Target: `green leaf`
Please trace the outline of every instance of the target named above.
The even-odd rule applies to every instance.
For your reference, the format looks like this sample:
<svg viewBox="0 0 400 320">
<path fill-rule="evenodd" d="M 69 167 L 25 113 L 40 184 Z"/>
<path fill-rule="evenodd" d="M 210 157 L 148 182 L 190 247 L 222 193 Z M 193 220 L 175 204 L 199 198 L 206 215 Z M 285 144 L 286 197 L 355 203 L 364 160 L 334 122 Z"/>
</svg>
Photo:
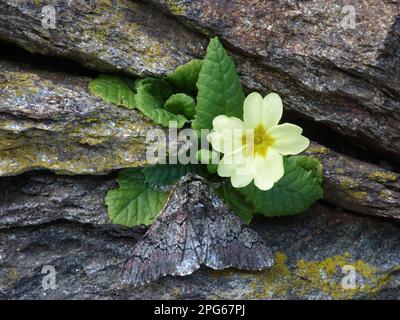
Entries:
<svg viewBox="0 0 400 320">
<path fill-rule="evenodd" d="M 104 101 L 125 107 L 131 109 L 135 107 L 134 93 L 132 90 L 133 85 L 133 81 L 126 78 L 119 77 L 111 75 L 104 74 L 93 80 L 89 84 L 89 91 L 94 95 L 103 99 Z"/>
<path fill-rule="evenodd" d="M 165 186 L 173 184 L 181 177 L 185 175 L 190 172 L 201 175 L 205 175 L 206 172 L 204 167 L 201 165 L 190 164 L 186 165 L 178 164 L 161 164 L 158 165 L 147 167 L 143 169 L 143 174 L 145 175 L 145 179 L 146 183 L 158 186 Z"/>
<path fill-rule="evenodd" d="M 213 38 L 208 46 L 206 55 L 202 65 L 197 84 L 198 91 L 196 113 L 192 126 L 195 130 L 206 129 L 211 129 L 213 119 L 219 115 L 224 115 L 242 118 L 243 114 L 243 104 L 245 97 L 236 70 L 235 66 L 232 60 L 228 55 L 217 38 Z"/>
<path fill-rule="evenodd" d="M 162 79 L 154 78 L 148 78 L 141 79 L 136 81 L 134 85 L 134 90 L 137 92 L 142 91 L 142 89 L 151 95 L 153 99 L 151 101 L 153 107 L 157 108 L 161 108 L 164 104 L 167 99 L 173 94 L 172 89 L 169 83 Z"/>
<path fill-rule="evenodd" d="M 321 183 L 323 182 L 323 177 L 322 164 L 315 158 L 308 156 L 303 155 L 301 156 L 293 156 L 291 157 L 292 161 L 294 161 L 304 169 L 308 171 L 312 171 L 314 176 L 316 177 L 318 182 Z"/>
<path fill-rule="evenodd" d="M 177 121 L 177 128 L 182 128 L 188 120 L 182 115 L 176 115 L 168 111 L 163 108 L 165 101 L 165 96 L 168 95 L 168 91 L 166 87 L 160 83 L 162 80 L 159 82 L 151 81 L 145 79 L 140 81 L 136 85 L 136 91 L 135 100 L 136 106 L 143 114 L 151 119 L 156 123 L 166 127 L 168 127 L 170 121 Z"/>
<path fill-rule="evenodd" d="M 182 128 L 188 120 L 182 115 L 176 115 L 164 109 L 165 100 L 172 94 L 172 90 L 168 82 L 162 79 L 150 78 L 146 78 L 135 82 L 126 78 L 109 75 L 102 75 L 93 80 L 89 84 L 89 89 L 91 93 L 101 98 L 107 102 L 111 103 L 131 109 L 136 108 L 140 110 L 143 114 L 158 124 L 168 127 L 170 121 L 177 121 L 177 128 Z"/>
<path fill-rule="evenodd" d="M 245 201 L 243 196 L 232 186 L 230 182 L 228 182 L 223 184 L 220 188 L 217 189 L 217 192 L 224 200 L 230 208 L 233 211 L 239 216 L 244 223 L 249 224 L 251 221 L 255 212 L 254 208 Z"/>
<path fill-rule="evenodd" d="M 181 66 L 180 66 L 169 76 L 166 79 L 172 83 L 180 92 L 193 93 L 197 91 L 196 85 L 199 75 L 202 64 L 202 60 L 195 59 Z"/>
<path fill-rule="evenodd" d="M 135 225 L 150 225 L 154 220 L 154 219 L 164 206 L 168 198 L 168 193 L 160 192 L 153 189 L 144 182 L 144 175 L 142 174 L 140 169 L 127 169 L 120 171 L 117 181 L 119 185 L 119 189 L 107 191 L 107 193 L 105 202 L 108 207 L 109 216 L 113 223 L 131 227 Z"/>
<path fill-rule="evenodd" d="M 246 187 L 237 189 L 239 193 L 243 195 L 247 203 L 254 207 L 255 211 L 268 217 L 290 215 L 298 214 L 304 211 L 316 201 L 324 196 L 321 184 L 320 168 L 319 170 L 320 163 L 316 159 L 311 160 L 300 157 L 290 157 L 284 159 L 285 174 L 274 186 L 272 189 L 265 191 L 260 190 L 252 183 Z"/>
<path fill-rule="evenodd" d="M 176 114 L 182 114 L 188 118 L 189 119 L 193 119 L 193 118 L 195 114 L 195 102 L 193 98 L 192 97 L 182 93 L 177 94 L 173 95 L 165 102 L 165 109 L 170 112 Z"/>
</svg>

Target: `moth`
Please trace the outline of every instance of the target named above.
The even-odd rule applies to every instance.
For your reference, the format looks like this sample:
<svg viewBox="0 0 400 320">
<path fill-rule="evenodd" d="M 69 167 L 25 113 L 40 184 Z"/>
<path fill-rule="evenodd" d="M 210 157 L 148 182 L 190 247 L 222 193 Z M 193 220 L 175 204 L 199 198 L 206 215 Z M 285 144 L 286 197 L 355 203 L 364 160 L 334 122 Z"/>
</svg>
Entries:
<svg viewBox="0 0 400 320">
<path fill-rule="evenodd" d="M 274 262 L 272 250 L 264 244 L 263 240 L 258 234 L 243 223 L 223 202 L 211 189 L 202 178 L 189 174 L 181 179 L 174 188 L 165 206 L 143 237 L 132 250 L 130 257 L 125 265 L 122 278 L 123 282 L 136 286 L 153 281 L 168 275 L 176 275 L 183 276 L 191 274 L 202 265 L 217 270 L 228 268 L 234 268 L 244 270 L 261 270 L 272 266 Z"/>
</svg>

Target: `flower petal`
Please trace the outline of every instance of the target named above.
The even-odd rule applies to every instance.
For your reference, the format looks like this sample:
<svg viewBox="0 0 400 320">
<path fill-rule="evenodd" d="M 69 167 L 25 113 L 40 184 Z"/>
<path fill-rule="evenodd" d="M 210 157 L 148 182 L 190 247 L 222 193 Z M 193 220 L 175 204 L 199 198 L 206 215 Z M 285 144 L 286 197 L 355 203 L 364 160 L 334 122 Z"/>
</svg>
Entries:
<svg viewBox="0 0 400 320">
<path fill-rule="evenodd" d="M 230 117 L 225 115 L 219 115 L 213 119 L 213 129 L 219 131 L 217 130 L 230 129 L 239 129 L 244 130 L 245 127 L 243 121 L 238 118 L 234 117 Z"/>
<path fill-rule="evenodd" d="M 282 177 L 284 173 L 283 157 L 273 150 L 268 150 L 267 158 L 259 157 L 254 158 L 254 182 L 257 187 L 262 190 L 268 190 L 272 188 L 275 182 L 279 181 Z"/>
<path fill-rule="evenodd" d="M 261 104 L 262 106 L 263 112 L 262 117 L 262 121 L 267 130 L 278 124 L 282 116 L 283 112 L 283 106 L 282 101 L 279 95 L 275 93 L 270 93 L 263 99 Z"/>
<path fill-rule="evenodd" d="M 259 93 L 255 92 L 253 92 L 247 96 L 244 102 L 244 113 L 243 117 L 245 125 L 248 128 L 255 128 L 261 123 L 262 119 L 263 110 L 262 109 L 262 101 L 263 101 L 262 97 Z"/>
<path fill-rule="evenodd" d="M 237 130 L 224 129 L 224 130 L 211 132 L 207 137 L 207 139 L 211 144 L 214 150 L 224 153 L 230 153 L 236 150 L 242 146 L 241 136 L 241 130 Z M 239 134 L 236 132 L 240 131 Z"/>
<path fill-rule="evenodd" d="M 244 187 L 251 183 L 252 179 L 253 181 L 253 177 L 252 175 L 236 174 L 238 175 L 233 175 L 231 178 L 231 182 L 233 187 L 238 188 Z"/>
<path fill-rule="evenodd" d="M 246 164 L 246 160 L 243 156 L 243 148 L 239 148 L 241 149 L 236 150 L 233 152 L 226 154 L 225 155 L 221 160 L 218 165 L 218 169 L 217 171 L 219 176 L 224 177 L 229 177 L 235 174 L 235 170 L 239 167 L 241 167 L 245 165 Z"/>
<path fill-rule="evenodd" d="M 298 126 L 288 123 L 272 127 L 268 132 L 275 140 L 271 148 L 276 151 L 283 155 L 292 155 L 297 154 L 305 150 L 309 146 L 310 142 L 307 138 L 301 135 L 302 129 Z"/>
</svg>

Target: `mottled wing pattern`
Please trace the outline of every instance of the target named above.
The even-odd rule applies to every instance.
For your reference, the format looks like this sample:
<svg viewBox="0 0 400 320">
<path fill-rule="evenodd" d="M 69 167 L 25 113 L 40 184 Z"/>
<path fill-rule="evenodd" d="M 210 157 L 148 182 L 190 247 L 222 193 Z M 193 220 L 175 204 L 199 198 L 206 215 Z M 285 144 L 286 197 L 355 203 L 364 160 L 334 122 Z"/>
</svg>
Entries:
<svg viewBox="0 0 400 320">
<path fill-rule="evenodd" d="M 187 275 L 192 273 L 202 265 L 218 270 L 230 267 L 246 270 L 259 270 L 273 265 L 273 256 L 271 250 L 263 244 L 262 240 L 256 233 L 241 222 L 210 189 L 203 179 L 189 175 L 179 182 L 173 191 L 169 200 L 148 231 L 134 248 L 124 268 L 123 280 L 134 285 L 138 285 L 150 282 L 167 275 Z"/>
<path fill-rule="evenodd" d="M 175 212 L 175 215 L 170 215 L 163 213 L 154 223 L 143 237 L 134 248 L 129 259 L 124 268 L 123 281 L 129 283 L 136 285 L 147 283 L 155 280 L 163 276 L 176 274 L 180 275 L 179 267 L 185 255 L 186 239 L 186 216 Z"/>
<path fill-rule="evenodd" d="M 231 267 L 243 270 L 261 270 L 272 266 L 274 262 L 273 251 L 265 245 L 263 239 L 253 230 L 244 224 L 237 216 L 232 213 L 220 199 L 214 199 L 214 202 L 209 204 L 213 209 L 207 211 L 207 219 L 206 223 L 208 230 L 204 235 L 204 239 L 207 243 L 207 253 L 203 264 L 213 269 L 219 270 Z"/>
</svg>

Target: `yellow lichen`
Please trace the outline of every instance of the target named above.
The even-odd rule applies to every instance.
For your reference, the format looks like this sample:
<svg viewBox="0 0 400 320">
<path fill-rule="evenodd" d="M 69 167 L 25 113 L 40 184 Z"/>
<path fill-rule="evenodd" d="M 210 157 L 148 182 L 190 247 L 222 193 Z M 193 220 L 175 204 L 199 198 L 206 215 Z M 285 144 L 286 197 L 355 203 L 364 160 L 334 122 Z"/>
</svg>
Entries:
<svg viewBox="0 0 400 320">
<path fill-rule="evenodd" d="M 145 52 L 143 60 L 145 61 L 147 65 L 151 65 L 156 63 L 160 61 L 165 55 L 165 54 L 161 47 L 157 44 L 153 45 L 151 45 L 147 47 Z"/>
<path fill-rule="evenodd" d="M 38 93 L 39 89 L 34 81 L 38 79 L 37 75 L 26 72 L 20 72 L 14 71 L 16 72 L 3 72 L 3 79 L 0 83 L 0 89 L 6 89 L 14 93 L 17 97 L 27 93 Z"/>
<path fill-rule="evenodd" d="M 323 146 L 312 146 L 310 147 L 309 147 L 307 151 L 310 153 L 315 154 L 326 154 L 329 150 L 329 149 Z"/>
<path fill-rule="evenodd" d="M 359 183 L 351 178 L 347 177 L 346 177 L 341 181 L 340 185 L 343 190 L 352 198 L 358 200 L 362 200 L 366 198 L 368 192 L 362 191 L 359 188 Z"/>
<path fill-rule="evenodd" d="M 346 190 L 354 188 L 357 188 L 359 186 L 358 182 L 348 177 L 346 177 L 342 180 L 341 185 L 341 187 Z"/>
<path fill-rule="evenodd" d="M 397 181 L 398 177 L 396 174 L 389 172 L 379 171 L 375 171 L 369 175 L 369 178 L 373 180 L 382 183 Z"/>
<path fill-rule="evenodd" d="M 182 5 L 176 4 L 174 0 L 166 0 L 166 2 L 171 12 L 176 15 L 183 15 L 185 12 L 185 7 Z"/>
<path fill-rule="evenodd" d="M 379 193 L 379 197 L 381 197 L 383 199 L 387 200 L 392 198 L 392 192 L 389 190 L 383 189 L 385 190 L 381 190 Z"/>
<path fill-rule="evenodd" d="M 305 285 L 299 293 L 300 297 L 310 294 L 316 289 L 321 291 L 328 296 L 335 299 L 349 299 L 360 293 L 366 293 L 370 294 L 378 291 L 386 284 L 388 279 L 384 276 L 376 276 L 378 269 L 368 264 L 361 260 L 351 261 L 349 253 L 330 257 L 321 261 L 311 261 L 299 260 L 297 263 L 297 268 L 295 272 L 299 279 L 306 279 L 311 285 Z M 342 268 L 347 265 L 354 267 L 356 274 L 356 284 L 354 289 L 347 289 L 343 288 L 341 281 L 346 274 L 342 273 Z M 357 283 L 361 276 L 364 281 L 362 285 Z M 294 283 L 300 284 L 299 280 Z"/>
<path fill-rule="evenodd" d="M 361 191 L 350 191 L 348 192 L 351 196 L 351 197 L 357 200 L 362 200 L 366 198 L 367 194 L 367 192 Z"/>
<path fill-rule="evenodd" d="M 248 292 L 246 298 L 251 299 L 277 299 L 290 297 L 297 297 L 301 298 L 316 295 L 334 299 L 350 299 L 361 294 L 366 294 L 371 295 L 378 292 L 390 281 L 391 273 L 379 273 L 378 269 L 361 260 L 352 259 L 349 253 L 329 257 L 320 261 L 307 261 L 302 259 L 298 260 L 292 269 L 288 267 L 286 263 L 287 259 L 286 255 L 279 251 L 275 256 L 275 265 L 270 269 L 260 272 L 238 272 L 231 269 L 222 271 L 214 272 L 214 276 L 219 277 L 234 277 L 239 276 L 250 280 L 247 288 Z M 344 288 L 342 285 L 342 279 L 348 274 L 343 272 L 343 266 L 350 266 L 354 267 L 356 274 L 356 284 L 355 288 Z"/>
<path fill-rule="evenodd" d="M 146 151 L 146 145 L 143 139 L 136 136 L 139 129 L 145 132 L 152 127 L 151 123 L 141 122 L 139 126 L 128 117 L 111 122 L 100 118 L 95 119 L 89 118 L 84 121 L 72 122 L 68 125 L 55 122 L 50 125 L 38 122 L 18 121 L 18 132 L 14 132 L 16 124 L 14 120 L 0 120 L 0 171 L 0 175 L 12 175 L 21 173 L 28 170 L 41 169 L 46 169 L 65 174 L 104 173 L 116 168 L 141 166 L 145 164 L 144 156 Z M 100 147 L 98 153 L 91 153 L 90 158 L 86 152 L 82 152 L 84 145 Z M 101 150 L 105 146 L 109 152 L 106 156 Z M 126 135 L 123 139 L 119 135 Z M 112 161 L 109 160 L 112 155 Z"/>
</svg>

